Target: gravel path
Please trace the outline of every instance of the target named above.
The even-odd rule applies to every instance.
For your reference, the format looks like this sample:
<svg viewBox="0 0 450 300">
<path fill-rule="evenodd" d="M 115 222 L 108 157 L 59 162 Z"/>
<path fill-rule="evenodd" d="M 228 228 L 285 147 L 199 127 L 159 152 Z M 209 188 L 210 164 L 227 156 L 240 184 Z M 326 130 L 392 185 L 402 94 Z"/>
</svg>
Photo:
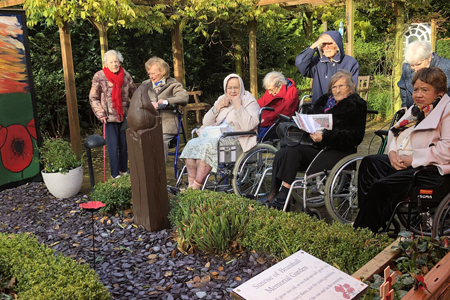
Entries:
<svg viewBox="0 0 450 300">
<path fill-rule="evenodd" d="M 121 216 L 110 216 L 99 213 L 94 216 L 95 231 L 96 270 L 100 279 L 108 289 L 113 299 L 231 299 L 230 294 L 231 290 L 274 264 L 272 258 L 254 253 L 243 253 L 240 257 L 225 259 L 200 253 L 184 255 L 179 252 L 171 230 L 164 230 L 157 232 L 148 232 L 144 229 L 133 224 L 133 218 L 131 213 Z M 87 201 L 87 196 L 80 194 L 68 199 L 57 199 L 50 195 L 43 183 L 32 183 L 13 189 L 0 191 L 0 232 L 12 233 L 33 232 L 40 242 L 82 263 L 92 263 L 92 223 L 91 214 L 78 207 L 80 203 Z"/>
</svg>

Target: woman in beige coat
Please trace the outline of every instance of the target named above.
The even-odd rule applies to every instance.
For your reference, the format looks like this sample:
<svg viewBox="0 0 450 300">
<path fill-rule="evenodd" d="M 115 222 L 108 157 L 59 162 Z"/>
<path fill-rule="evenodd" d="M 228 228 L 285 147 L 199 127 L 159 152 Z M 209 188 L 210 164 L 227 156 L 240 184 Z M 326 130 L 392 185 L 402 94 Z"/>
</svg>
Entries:
<svg viewBox="0 0 450 300">
<path fill-rule="evenodd" d="M 157 110 L 159 115 L 162 119 L 164 149 L 165 161 L 167 161 L 168 147 L 170 141 L 178 132 L 178 121 L 177 116 L 174 112 L 172 105 L 176 104 L 183 105 L 188 104 L 189 96 L 182 84 L 170 76 L 170 67 L 163 59 L 156 57 L 152 57 L 144 64 L 150 79 L 143 82 L 139 88 L 139 92 L 146 90 L 152 105 Z"/>
<path fill-rule="evenodd" d="M 203 120 L 203 125 L 200 130 L 207 126 L 227 125 L 233 131 L 256 131 L 258 126 L 259 120 L 258 116 L 260 107 L 252 94 L 245 90 L 242 79 L 237 74 L 230 74 L 224 80 L 224 94 L 218 98 L 213 107 L 208 111 Z M 211 171 L 216 172 L 218 166 L 217 155 L 217 138 L 211 138 L 199 137 L 189 141 L 186 146 L 181 156 L 185 161 L 188 172 L 189 187 L 200 190 L 206 177 Z M 237 138 L 230 138 L 224 139 L 224 143 L 230 144 L 235 144 L 239 143 L 245 152 L 254 147 L 257 143 L 256 136 L 241 136 Z"/>
<path fill-rule="evenodd" d="M 377 233 L 380 228 L 384 228 L 397 203 L 406 197 L 411 187 L 412 177 L 420 166 L 435 166 L 440 173 L 428 173 L 424 176 L 416 176 L 416 184 L 422 186 L 436 187 L 447 184 L 446 178 L 440 175 L 450 174 L 450 98 L 447 94 L 447 78 L 443 71 L 436 67 L 420 69 L 412 78 L 414 106 L 409 108 L 402 119 L 390 129 L 394 136 L 389 147 L 388 154 L 371 155 L 364 158 L 359 168 L 358 179 L 358 202 L 360 210 L 354 223 L 354 227 L 367 227 Z"/>
</svg>

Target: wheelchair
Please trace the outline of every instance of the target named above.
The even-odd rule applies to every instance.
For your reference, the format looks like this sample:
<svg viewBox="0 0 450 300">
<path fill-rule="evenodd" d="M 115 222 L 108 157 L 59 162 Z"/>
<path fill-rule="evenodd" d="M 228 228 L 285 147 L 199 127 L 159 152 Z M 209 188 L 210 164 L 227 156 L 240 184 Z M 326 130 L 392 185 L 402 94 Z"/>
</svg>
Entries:
<svg viewBox="0 0 450 300">
<path fill-rule="evenodd" d="M 224 132 L 217 140 L 218 168 L 217 172 L 208 174 L 203 184 L 202 189 L 207 189 L 217 191 L 232 192 L 240 196 L 244 196 L 254 199 L 261 199 L 269 194 L 271 186 L 271 176 L 272 164 L 277 149 L 274 145 L 275 141 L 272 140 L 261 142 L 265 138 L 260 136 L 254 131 L 243 131 L 241 132 Z M 258 144 L 247 152 L 243 152 L 239 144 L 230 146 L 223 143 L 226 138 L 257 135 Z M 184 179 L 187 174 L 186 166 L 183 166 L 176 183 L 176 187 L 179 188 L 187 182 Z M 264 107 L 260 109 L 259 117 L 261 122 L 262 111 L 265 110 L 273 111 L 275 109 L 268 107 Z M 196 128 L 191 132 L 192 138 L 198 128 Z M 269 130 L 275 130 L 276 122 Z"/>
<path fill-rule="evenodd" d="M 391 228 L 392 223 L 395 229 L 400 226 L 396 224 L 395 215 L 406 229 L 417 235 L 438 236 L 450 235 L 450 175 L 444 175 L 442 178 L 443 180 L 441 184 L 431 186 L 418 183 L 419 176 L 427 177 L 431 173 L 438 174 L 438 170 L 434 165 L 421 168 L 415 172 L 412 178 L 411 188 L 406 198 L 401 201 L 396 205 L 387 225 L 383 230 L 386 231 Z"/>
<path fill-rule="evenodd" d="M 329 173 L 324 188 L 324 200 L 327 211 L 331 217 L 333 219 L 342 223 L 352 223 L 355 219 L 359 211 L 357 199 L 357 184 L 358 180 L 357 176 L 359 167 L 362 160 L 366 155 L 357 153 L 345 157 L 336 163 Z M 388 130 L 381 130 L 383 129 L 375 131 L 375 136 L 381 137 L 381 144 L 377 153 L 380 154 L 384 153 L 388 138 Z M 389 125 L 390 129 L 403 115 L 405 110 L 400 110 L 395 113 Z M 378 112 L 368 110 L 368 113 L 376 113 Z"/>
</svg>

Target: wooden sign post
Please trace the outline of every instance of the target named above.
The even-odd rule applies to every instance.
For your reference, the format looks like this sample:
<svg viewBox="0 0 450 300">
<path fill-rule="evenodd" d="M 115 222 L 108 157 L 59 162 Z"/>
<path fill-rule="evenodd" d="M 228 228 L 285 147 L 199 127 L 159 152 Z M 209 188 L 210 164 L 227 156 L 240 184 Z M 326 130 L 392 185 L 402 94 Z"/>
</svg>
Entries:
<svg viewBox="0 0 450 300">
<path fill-rule="evenodd" d="M 299 300 L 303 299 L 314 300 L 347 299 L 359 299 L 365 292 L 368 286 L 366 284 L 328 264 L 301 250 L 292 255 L 246 282 L 232 291 L 231 296 L 234 299 L 257 300 L 261 299 L 284 300 Z"/>
</svg>

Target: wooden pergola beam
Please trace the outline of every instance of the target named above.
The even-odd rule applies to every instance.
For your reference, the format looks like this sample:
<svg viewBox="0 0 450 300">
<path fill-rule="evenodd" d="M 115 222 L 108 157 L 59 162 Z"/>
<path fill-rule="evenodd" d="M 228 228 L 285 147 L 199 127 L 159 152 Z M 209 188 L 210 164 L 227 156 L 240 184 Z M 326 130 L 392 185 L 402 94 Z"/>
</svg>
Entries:
<svg viewBox="0 0 450 300">
<path fill-rule="evenodd" d="M 0 0 L 0 8 L 10 7 L 12 6 L 19 5 L 23 4 L 24 0 Z"/>
<path fill-rule="evenodd" d="M 290 0 L 292 1 L 286 0 L 262 0 L 258 2 L 258 6 L 261 6 L 275 4 L 281 4 L 285 6 L 291 6 L 305 4 L 311 4 L 312 6 L 323 5 L 327 5 L 326 1 L 322 0 Z"/>
</svg>

